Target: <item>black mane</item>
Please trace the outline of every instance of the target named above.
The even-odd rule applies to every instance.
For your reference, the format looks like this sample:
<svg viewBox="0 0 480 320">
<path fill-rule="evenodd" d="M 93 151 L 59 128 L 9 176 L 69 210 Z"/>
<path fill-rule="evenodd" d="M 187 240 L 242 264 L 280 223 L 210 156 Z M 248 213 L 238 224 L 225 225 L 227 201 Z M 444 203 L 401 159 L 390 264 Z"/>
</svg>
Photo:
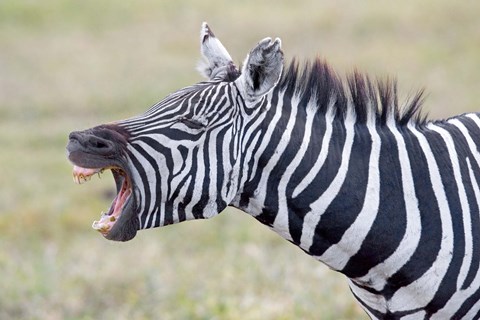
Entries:
<svg viewBox="0 0 480 320">
<path fill-rule="evenodd" d="M 306 103 L 314 96 L 319 112 L 326 112 L 334 97 L 335 101 L 334 106 L 337 116 L 343 117 L 350 108 L 354 109 L 358 122 L 365 123 L 369 114 L 374 113 L 376 122 L 385 126 L 388 118 L 392 115 L 398 125 L 405 125 L 411 121 L 418 125 L 426 123 L 426 117 L 420 113 L 424 90 L 420 90 L 412 97 L 408 99 L 404 106 L 399 107 L 398 100 L 396 79 L 388 79 L 372 81 L 368 76 L 356 71 L 346 76 L 346 81 L 341 79 L 330 67 L 325 61 L 318 58 L 312 62 L 307 62 L 300 70 L 298 62 L 294 59 L 284 71 L 279 84 L 280 90 L 285 90 L 287 94 L 296 95 Z"/>
</svg>

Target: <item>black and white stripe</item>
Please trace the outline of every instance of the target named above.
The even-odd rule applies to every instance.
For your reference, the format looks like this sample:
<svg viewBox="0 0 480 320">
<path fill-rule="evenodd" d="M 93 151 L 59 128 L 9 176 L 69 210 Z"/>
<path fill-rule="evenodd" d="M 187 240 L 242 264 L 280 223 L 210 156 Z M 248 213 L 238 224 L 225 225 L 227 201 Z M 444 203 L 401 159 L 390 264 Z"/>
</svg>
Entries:
<svg viewBox="0 0 480 320">
<path fill-rule="evenodd" d="M 205 24 L 202 30 L 202 51 L 207 61 L 204 69 L 209 81 L 175 92 L 143 115 L 117 123 L 129 132 L 128 161 L 137 188 L 134 192 L 139 202 L 139 222 L 142 229 L 161 226 L 186 220 L 212 217 L 229 205 L 240 208 L 333 269 L 347 275 L 353 293 L 370 317 L 388 319 L 470 319 L 480 317 L 480 153 L 480 119 L 478 114 L 467 114 L 440 121 L 427 121 L 418 115 L 421 92 L 402 108 L 398 105 L 394 81 L 375 82 L 356 72 L 344 82 L 322 61 L 317 60 L 301 69 L 295 61 L 282 73 L 283 59 L 279 40 L 264 39 L 250 53 L 240 74 L 221 44 Z"/>
</svg>

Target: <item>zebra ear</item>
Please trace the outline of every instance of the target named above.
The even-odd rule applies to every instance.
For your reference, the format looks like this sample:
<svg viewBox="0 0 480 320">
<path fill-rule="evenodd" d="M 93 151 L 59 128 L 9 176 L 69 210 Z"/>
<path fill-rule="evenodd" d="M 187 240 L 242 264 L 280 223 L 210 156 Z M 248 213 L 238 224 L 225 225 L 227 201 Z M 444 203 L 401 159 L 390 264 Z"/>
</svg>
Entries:
<svg viewBox="0 0 480 320">
<path fill-rule="evenodd" d="M 269 92 L 278 82 L 282 73 L 284 56 L 281 47 L 281 41 L 278 37 L 273 41 L 269 37 L 259 42 L 256 47 L 251 50 L 244 63 L 241 76 L 238 80 L 243 88 L 245 97 L 247 101 L 254 102 Z"/>
<path fill-rule="evenodd" d="M 202 25 L 200 34 L 201 52 L 203 59 L 198 65 L 198 69 L 203 76 L 210 80 L 231 81 L 235 80 L 238 76 L 239 72 L 232 59 L 227 51 L 218 38 L 217 39 L 205 21 Z"/>
</svg>

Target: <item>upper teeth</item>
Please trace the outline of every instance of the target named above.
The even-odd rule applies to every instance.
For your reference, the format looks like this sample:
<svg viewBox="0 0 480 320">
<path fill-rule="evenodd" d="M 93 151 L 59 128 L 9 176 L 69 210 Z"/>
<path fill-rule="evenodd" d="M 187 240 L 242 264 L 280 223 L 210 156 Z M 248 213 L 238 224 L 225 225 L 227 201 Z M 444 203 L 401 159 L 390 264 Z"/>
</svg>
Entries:
<svg viewBox="0 0 480 320">
<path fill-rule="evenodd" d="M 92 175 L 96 174 L 97 173 L 100 175 L 103 171 L 103 169 L 89 169 L 83 168 L 76 166 L 74 166 L 73 171 L 73 179 L 75 183 L 80 184 L 81 184 L 90 180 Z"/>
<path fill-rule="evenodd" d="M 85 176 L 81 174 L 80 175 L 76 175 L 74 174 L 73 178 L 74 180 L 77 184 L 81 184 L 85 182 L 90 180 L 91 178 L 91 176 Z"/>
</svg>

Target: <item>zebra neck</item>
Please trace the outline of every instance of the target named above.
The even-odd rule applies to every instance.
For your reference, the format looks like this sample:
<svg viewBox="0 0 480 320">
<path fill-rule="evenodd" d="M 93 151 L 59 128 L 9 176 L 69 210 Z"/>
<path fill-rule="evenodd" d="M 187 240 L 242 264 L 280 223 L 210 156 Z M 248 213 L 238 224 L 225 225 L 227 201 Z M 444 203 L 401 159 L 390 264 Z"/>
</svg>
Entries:
<svg viewBox="0 0 480 320">
<path fill-rule="evenodd" d="M 276 110 L 269 110 L 265 122 L 269 124 L 259 129 L 264 136 L 261 142 L 253 140 L 252 156 L 248 161 L 247 178 L 242 177 L 241 191 L 233 205 L 252 215 L 281 235 L 333 269 L 341 272 L 363 287 L 373 288 L 379 295 L 392 296 L 398 288 L 416 279 L 428 281 L 430 275 L 438 278 L 436 286 L 445 274 L 451 255 L 453 234 L 452 221 L 458 226 L 463 224 L 462 215 L 465 205 L 458 199 L 475 197 L 472 193 L 477 188 L 463 189 L 462 183 L 479 185 L 471 171 L 480 164 L 477 149 L 480 145 L 471 138 L 480 135 L 480 122 L 477 115 L 470 114 L 418 128 L 414 125 L 401 126 L 391 123 L 383 126 L 370 123 L 360 124 L 351 119 L 341 121 L 309 112 L 308 106 L 295 110 L 291 105 L 281 108 L 283 116 L 275 119 Z M 469 257 L 460 252 L 457 265 L 462 265 L 462 279 L 472 281 L 467 276 Z M 461 170 L 451 170 L 451 166 L 460 166 Z"/>
<path fill-rule="evenodd" d="M 314 107 L 279 95 L 276 100 L 284 103 L 272 104 L 255 130 L 251 130 L 245 159 L 239 192 L 232 205 L 250 214 L 305 251 L 328 265 L 352 278 L 364 277 L 373 267 L 382 263 L 387 268 L 387 264 L 403 259 L 408 260 L 419 241 L 423 221 L 438 221 L 439 213 L 438 204 L 430 199 L 436 197 L 428 161 L 448 165 L 451 161 L 447 149 L 449 130 L 454 130 L 452 124 L 444 123 L 439 126 L 432 124 L 419 130 L 414 125 L 400 126 L 392 122 L 386 125 L 379 125 L 372 121 L 358 123 L 352 114 L 340 119 L 332 114 L 319 114 Z M 431 237 L 440 237 L 442 230 L 437 228 L 431 232 Z M 386 276 L 393 274 L 398 268 L 393 266 Z M 433 228 L 436 224 L 425 223 L 424 228 Z M 426 149 L 426 144 L 430 144 L 432 149 Z"/>
<path fill-rule="evenodd" d="M 241 191 L 233 205 L 252 215 L 288 240 L 299 246 L 308 253 L 317 257 L 336 270 L 342 270 L 352 253 L 342 251 L 344 243 L 339 240 L 345 237 L 347 249 L 351 242 L 358 242 L 357 232 L 367 233 L 379 205 L 380 165 L 380 134 L 374 124 L 356 125 L 354 115 L 350 114 L 338 120 L 332 111 L 320 116 L 316 107 L 292 98 L 287 98 L 280 93 L 277 98 L 272 98 L 272 104 L 258 127 L 263 139 L 249 141 L 252 157 L 246 160 Z M 358 218 L 358 222 L 350 232 L 345 231 Z M 393 175 L 395 184 L 400 183 L 399 175 Z M 385 145 L 385 150 L 397 147 Z M 253 130 L 249 136 L 256 136 Z M 338 260 L 329 257 L 343 257 Z"/>
</svg>

